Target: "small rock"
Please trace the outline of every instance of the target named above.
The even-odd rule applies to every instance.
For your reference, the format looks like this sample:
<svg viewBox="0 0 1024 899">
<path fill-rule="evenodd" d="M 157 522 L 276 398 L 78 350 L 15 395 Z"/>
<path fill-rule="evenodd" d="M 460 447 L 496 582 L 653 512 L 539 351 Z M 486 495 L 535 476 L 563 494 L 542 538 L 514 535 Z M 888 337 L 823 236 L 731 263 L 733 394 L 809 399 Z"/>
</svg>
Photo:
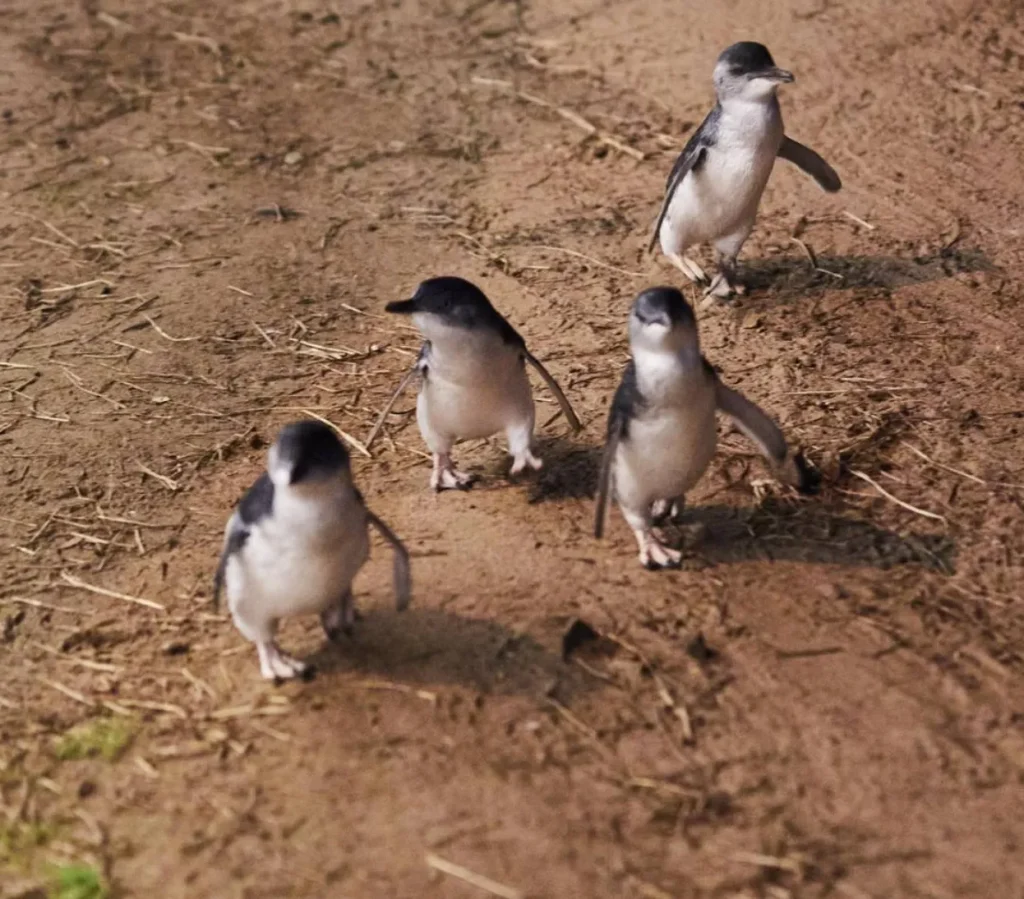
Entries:
<svg viewBox="0 0 1024 899">
<path fill-rule="evenodd" d="M 80 783 L 77 791 L 79 798 L 84 799 L 96 793 L 97 789 L 95 782 L 89 780 L 85 780 Z"/>
<path fill-rule="evenodd" d="M 166 643 L 162 646 L 163 653 L 169 655 L 180 655 L 187 654 L 190 649 L 190 644 L 182 640 L 173 640 Z"/>
<path fill-rule="evenodd" d="M 291 151 L 285 155 L 284 160 L 285 165 L 292 166 L 298 166 L 303 160 L 303 155 L 298 151 Z"/>
<path fill-rule="evenodd" d="M 718 652 L 708 645 L 704 637 L 703 633 L 698 633 L 688 644 L 686 648 L 687 653 L 694 659 L 700 663 L 704 663 L 712 661 L 718 656 Z"/>
<path fill-rule="evenodd" d="M 576 619 L 562 637 L 562 650 L 563 660 L 567 660 L 575 649 L 583 644 L 600 639 L 600 634 L 586 622 L 580 619 Z"/>
</svg>

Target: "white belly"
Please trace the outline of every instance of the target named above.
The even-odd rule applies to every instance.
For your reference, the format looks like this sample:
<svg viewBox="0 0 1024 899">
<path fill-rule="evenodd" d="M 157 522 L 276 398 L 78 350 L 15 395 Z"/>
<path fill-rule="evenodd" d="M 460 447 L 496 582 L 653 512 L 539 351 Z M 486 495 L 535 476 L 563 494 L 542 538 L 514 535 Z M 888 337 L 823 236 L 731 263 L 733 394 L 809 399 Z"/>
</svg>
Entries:
<svg viewBox="0 0 1024 899">
<path fill-rule="evenodd" d="M 505 430 L 511 425 L 533 418 L 532 391 L 524 368 L 517 360 L 513 366 L 491 369 L 485 366 L 472 376 L 455 379 L 446 378 L 441 371 L 431 370 L 417 400 L 417 417 L 426 442 L 431 446 L 434 435 L 446 441 L 488 437 Z"/>
<path fill-rule="evenodd" d="M 241 551 L 229 561 L 226 573 L 227 593 L 232 612 L 249 621 L 271 621 L 294 615 L 318 613 L 339 600 L 350 589 L 352 582 L 369 555 L 369 541 L 365 515 L 359 506 L 337 521 L 309 526 L 304 521 L 271 519 L 256 526 Z"/>
<path fill-rule="evenodd" d="M 772 171 L 784 134 L 782 119 L 775 109 L 759 106 L 739 107 L 724 114 L 718 126 L 715 145 L 707 151 L 699 170 L 689 172 L 673 194 L 660 233 L 664 252 L 683 252 L 690 246 L 735 235 L 746 236 L 752 228 L 762 194 Z"/>
<path fill-rule="evenodd" d="M 670 243 L 683 247 L 713 241 L 750 228 L 756 217 L 758 205 L 774 163 L 774 155 L 746 152 L 727 156 L 720 153 L 711 154 L 699 172 L 689 174 L 674 194 L 666 215 L 663 231 L 667 230 Z"/>
<path fill-rule="evenodd" d="M 662 410 L 655 416 L 630 420 L 628 437 L 620 443 L 615 460 L 614 477 L 615 494 L 622 505 L 639 510 L 648 508 L 655 500 L 679 498 L 694 487 L 703 475 L 715 453 L 717 440 L 713 392 L 708 392 L 708 396 L 691 406 Z"/>
</svg>

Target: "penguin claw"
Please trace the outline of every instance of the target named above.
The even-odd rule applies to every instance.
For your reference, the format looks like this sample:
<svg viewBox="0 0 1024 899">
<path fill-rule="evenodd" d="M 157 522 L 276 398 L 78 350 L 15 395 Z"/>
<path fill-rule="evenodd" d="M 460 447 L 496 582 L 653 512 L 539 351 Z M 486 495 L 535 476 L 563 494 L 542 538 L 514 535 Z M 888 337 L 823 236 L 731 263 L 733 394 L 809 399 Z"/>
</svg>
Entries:
<svg viewBox="0 0 1024 899">
<path fill-rule="evenodd" d="M 273 642 L 258 644 L 260 659 L 261 673 L 266 680 L 271 680 L 277 685 L 287 680 L 299 677 L 306 679 L 312 676 L 312 667 L 285 653 Z"/>
<path fill-rule="evenodd" d="M 458 471 L 453 468 L 433 472 L 431 479 L 431 487 L 436 493 L 449 489 L 453 489 L 465 491 L 471 489 L 475 480 L 475 476 Z"/>
<path fill-rule="evenodd" d="M 516 457 L 510 470 L 510 476 L 515 476 L 521 473 L 528 467 L 535 471 L 542 469 L 543 465 L 543 461 L 528 451 L 522 455 Z"/>
<path fill-rule="evenodd" d="M 647 541 L 640 553 L 641 564 L 648 570 L 652 571 L 667 568 L 679 568 L 682 561 L 682 552 L 666 546 L 652 536 Z"/>
</svg>

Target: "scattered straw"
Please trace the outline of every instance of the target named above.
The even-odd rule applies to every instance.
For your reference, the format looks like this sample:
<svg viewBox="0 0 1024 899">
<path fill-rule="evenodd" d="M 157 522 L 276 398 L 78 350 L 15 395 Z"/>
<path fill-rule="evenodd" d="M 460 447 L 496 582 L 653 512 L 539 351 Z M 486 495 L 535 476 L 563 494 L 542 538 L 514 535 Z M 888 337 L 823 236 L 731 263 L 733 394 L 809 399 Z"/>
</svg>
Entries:
<svg viewBox="0 0 1024 899">
<path fill-rule="evenodd" d="M 159 474 L 138 461 L 136 463 L 137 468 L 143 473 L 157 481 L 172 492 L 176 492 L 179 488 L 178 483 L 169 477 Z"/>
<path fill-rule="evenodd" d="M 917 448 L 905 441 L 901 441 L 902 445 L 908 449 L 923 460 L 934 466 L 958 475 L 978 484 L 986 486 L 998 486 L 1016 489 L 1024 489 L 1024 485 L 1007 482 L 995 481 L 987 481 L 977 476 L 964 471 L 939 462 L 933 459 Z"/>
<path fill-rule="evenodd" d="M 134 761 L 136 765 L 142 773 L 149 777 L 154 779 L 159 777 L 159 772 L 155 767 L 142 756 L 135 756 Z"/>
<path fill-rule="evenodd" d="M 735 861 L 764 868 L 788 871 L 798 875 L 802 872 L 799 862 L 791 858 L 776 857 L 754 852 L 738 851 L 729 856 Z"/>
<path fill-rule="evenodd" d="M 948 524 L 947 520 L 944 516 L 918 508 L 899 499 L 887 491 L 869 476 L 855 469 L 850 469 L 850 473 L 874 487 L 877 491 L 890 501 L 903 508 L 916 514 Z"/>
<path fill-rule="evenodd" d="M 189 342 L 201 339 L 196 336 L 177 338 L 171 336 L 158 326 L 154 320 L 147 314 L 143 313 L 143 317 L 161 337 L 171 342 L 179 343 L 180 342 Z"/>
<path fill-rule="evenodd" d="M 646 158 L 644 153 L 601 131 L 593 124 L 575 112 L 565 107 L 559 106 L 541 97 L 516 90 L 513 84 L 509 81 L 478 76 L 474 76 L 470 79 L 474 84 L 498 88 L 510 93 L 518 99 L 530 104 L 551 110 L 559 116 L 602 143 L 630 156 L 638 161 L 642 161 Z"/>
<path fill-rule="evenodd" d="M 189 717 L 186 711 L 179 706 L 169 703 L 145 700 L 130 700 L 121 698 L 117 702 L 127 708 L 131 708 L 168 713 L 185 720 Z"/>
<path fill-rule="evenodd" d="M 631 277 L 644 277 L 644 273 L 627 270 L 602 261 L 578 251 L 553 245 L 521 245 L 522 247 L 561 253 L 582 259 L 601 268 L 612 271 Z"/>
<path fill-rule="evenodd" d="M 166 611 L 165 606 L 154 601 L 113 591 L 87 583 L 65 571 L 61 575 L 62 580 L 73 588 L 84 590 L 96 594 L 140 605 L 160 611 Z"/>
<path fill-rule="evenodd" d="M 67 284 L 59 285 L 54 287 L 41 289 L 39 292 L 43 294 L 52 293 L 60 293 L 89 287 L 97 285 L 103 285 L 109 287 L 114 287 L 113 282 L 101 278 L 87 281 L 75 284 Z"/>
<path fill-rule="evenodd" d="M 57 681 L 42 677 L 38 677 L 39 681 L 45 685 L 51 687 L 64 695 L 81 704 L 91 707 L 96 705 L 95 701 Z"/>
<path fill-rule="evenodd" d="M 46 610 L 79 615 L 84 614 L 85 610 L 52 604 L 37 600 L 18 596 L 10 596 L 4 598 L 3 602 L 12 602 Z"/>
<path fill-rule="evenodd" d="M 428 853 L 425 858 L 426 864 L 432 868 L 476 887 L 494 896 L 502 897 L 502 899 L 524 899 L 525 894 L 518 890 L 500 883 L 440 857 L 432 853 Z"/>
<path fill-rule="evenodd" d="M 181 675 L 200 692 L 212 699 L 216 699 L 217 695 L 216 691 L 204 680 L 195 675 L 186 668 L 181 668 Z"/>
<path fill-rule="evenodd" d="M 254 730 L 271 738 L 283 743 L 288 743 L 292 742 L 292 737 L 288 734 L 282 732 L 268 726 L 257 721 L 253 721 L 249 724 Z"/>
<path fill-rule="evenodd" d="M 176 40 L 182 43 L 202 46 L 215 56 L 219 55 L 220 49 L 216 41 L 211 38 L 199 35 L 189 34 L 175 31 L 171 34 Z M 209 148 L 213 150 L 219 148 Z"/>
<path fill-rule="evenodd" d="M 415 688 L 402 684 L 392 682 L 376 680 L 356 681 L 353 686 L 369 690 L 381 690 L 399 692 L 415 696 L 426 701 L 433 703 L 437 701 L 437 695 L 432 692 Z"/>
<path fill-rule="evenodd" d="M 847 210 L 843 210 L 842 214 L 847 218 L 857 224 L 869 231 L 872 231 L 876 230 L 876 226 L 870 224 Z"/>
</svg>

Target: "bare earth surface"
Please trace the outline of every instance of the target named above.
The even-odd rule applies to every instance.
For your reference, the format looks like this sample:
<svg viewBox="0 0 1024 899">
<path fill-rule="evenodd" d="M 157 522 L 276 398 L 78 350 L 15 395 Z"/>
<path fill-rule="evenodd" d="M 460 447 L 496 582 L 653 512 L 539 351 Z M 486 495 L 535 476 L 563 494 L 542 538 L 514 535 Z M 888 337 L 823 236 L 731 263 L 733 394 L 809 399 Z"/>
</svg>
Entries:
<svg viewBox="0 0 1024 899">
<path fill-rule="evenodd" d="M 49 863 L 93 863 L 121 897 L 474 897 L 488 893 L 436 868 L 450 862 L 526 897 L 899 897 L 1024 898 L 1024 600 L 1022 594 L 1024 371 L 1024 12 L 1013 0 L 622 2 L 197 2 L 6 0 L 0 34 L 0 653 L 0 897 L 39 896 Z M 328 649 L 315 621 L 289 622 L 281 642 L 320 663 L 316 680 L 277 688 L 260 680 L 254 651 L 209 600 L 223 524 L 282 423 L 313 412 L 361 439 L 418 347 L 415 334 L 379 313 L 423 278 L 448 272 L 477 280 L 564 385 L 587 427 L 574 438 L 538 386 L 542 474 L 511 484 L 501 443 L 466 444 L 458 458 L 483 478 L 473 493 L 433 496 L 414 418 L 396 417 L 370 459 L 354 452 L 357 483 L 414 552 L 415 601 L 406 615 L 394 614 L 388 549 L 380 544 L 356 586 L 364 617 L 353 639 Z M 780 94 L 788 131 L 832 161 L 846 185 L 835 197 L 780 161 L 741 261 L 750 296 L 700 314 L 704 348 L 728 381 L 771 410 L 824 473 L 823 494 L 800 500 L 774 485 L 739 434 L 726 434 L 711 472 L 691 497 L 691 549 L 681 572 L 647 573 L 617 512 L 603 544 L 591 538 L 592 494 L 607 405 L 624 362 L 627 306 L 644 285 L 681 282 L 678 273 L 643 252 L 673 157 L 711 104 L 710 72 L 718 51 L 737 38 L 761 39 L 798 80 Z M 136 736 L 118 760 L 58 760 L 54 741 L 75 725 L 119 718 Z M 561 636 L 577 617 L 607 636 L 564 662 Z"/>
</svg>

